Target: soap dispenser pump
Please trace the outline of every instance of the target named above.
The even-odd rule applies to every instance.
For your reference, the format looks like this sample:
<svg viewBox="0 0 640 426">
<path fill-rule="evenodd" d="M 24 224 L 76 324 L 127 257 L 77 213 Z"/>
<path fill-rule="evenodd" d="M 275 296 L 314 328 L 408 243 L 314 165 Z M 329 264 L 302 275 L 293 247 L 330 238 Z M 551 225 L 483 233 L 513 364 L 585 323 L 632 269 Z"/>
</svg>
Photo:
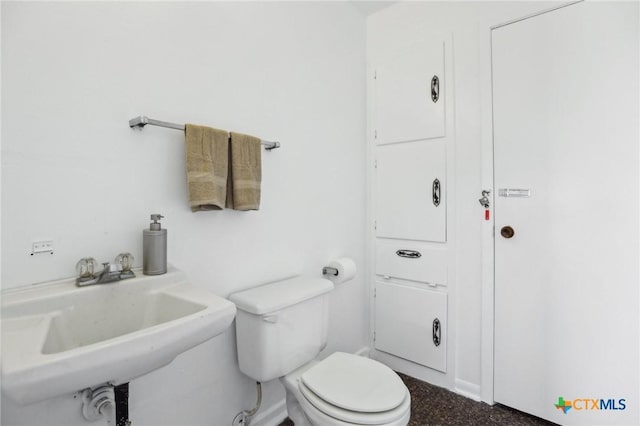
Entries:
<svg viewBox="0 0 640 426">
<path fill-rule="evenodd" d="M 164 217 L 160 214 L 151 214 L 149 219 L 153 220 L 148 229 L 143 229 L 143 274 L 148 275 L 159 275 L 167 272 L 167 230 L 161 228 L 161 223 L 157 222 Z"/>
</svg>

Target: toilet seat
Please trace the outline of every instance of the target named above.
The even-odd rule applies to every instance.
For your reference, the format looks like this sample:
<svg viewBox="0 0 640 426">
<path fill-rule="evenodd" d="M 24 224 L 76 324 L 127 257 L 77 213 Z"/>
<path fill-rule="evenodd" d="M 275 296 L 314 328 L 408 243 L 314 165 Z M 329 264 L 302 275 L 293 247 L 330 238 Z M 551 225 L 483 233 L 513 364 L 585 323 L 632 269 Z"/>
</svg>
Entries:
<svg viewBox="0 0 640 426">
<path fill-rule="evenodd" d="M 301 383 L 299 383 L 299 388 L 305 401 L 300 401 L 302 406 L 310 405 L 324 415 L 349 424 L 364 425 L 380 425 L 393 424 L 403 418 L 408 416 L 410 409 L 410 396 L 407 390 L 404 401 L 399 406 L 394 409 L 377 413 L 364 413 L 347 410 L 334 406 L 319 398 Z M 401 423 L 406 425 L 406 421 Z"/>
<path fill-rule="evenodd" d="M 391 424 L 407 416 L 410 409 L 410 395 L 402 380 L 388 367 L 376 361 L 351 354 L 336 352 L 303 373 L 298 382 L 298 387 L 304 399 L 323 414 L 344 422 L 366 425 L 374 425 Z"/>
</svg>

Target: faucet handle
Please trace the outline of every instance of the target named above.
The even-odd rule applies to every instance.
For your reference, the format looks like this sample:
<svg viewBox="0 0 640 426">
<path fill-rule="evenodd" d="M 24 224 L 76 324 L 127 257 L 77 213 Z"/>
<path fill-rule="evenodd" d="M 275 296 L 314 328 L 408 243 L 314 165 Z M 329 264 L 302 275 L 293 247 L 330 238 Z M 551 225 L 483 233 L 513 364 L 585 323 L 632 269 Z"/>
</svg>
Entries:
<svg viewBox="0 0 640 426">
<path fill-rule="evenodd" d="M 114 262 L 115 264 L 120 265 L 122 271 L 130 271 L 132 267 L 133 269 L 134 263 L 134 256 L 130 253 L 121 253 L 115 258 Z"/>
<path fill-rule="evenodd" d="M 94 275 L 97 264 L 96 260 L 91 257 L 85 257 L 87 258 L 82 258 L 77 262 L 76 267 L 77 274 L 81 277 L 89 277 Z"/>
</svg>

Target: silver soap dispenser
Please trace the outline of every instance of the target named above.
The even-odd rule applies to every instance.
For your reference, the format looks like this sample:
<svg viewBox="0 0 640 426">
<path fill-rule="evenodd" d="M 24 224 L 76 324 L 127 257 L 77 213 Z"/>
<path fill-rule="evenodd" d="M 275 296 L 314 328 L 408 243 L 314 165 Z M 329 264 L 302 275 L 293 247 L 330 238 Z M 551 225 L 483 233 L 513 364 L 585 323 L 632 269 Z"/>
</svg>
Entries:
<svg viewBox="0 0 640 426">
<path fill-rule="evenodd" d="M 150 229 L 143 229 L 143 274 L 148 275 L 159 275 L 167 272 L 167 230 L 161 228 L 161 224 L 157 222 L 165 216 L 158 214 L 151 214 L 150 219 L 154 221 L 150 224 Z"/>
</svg>

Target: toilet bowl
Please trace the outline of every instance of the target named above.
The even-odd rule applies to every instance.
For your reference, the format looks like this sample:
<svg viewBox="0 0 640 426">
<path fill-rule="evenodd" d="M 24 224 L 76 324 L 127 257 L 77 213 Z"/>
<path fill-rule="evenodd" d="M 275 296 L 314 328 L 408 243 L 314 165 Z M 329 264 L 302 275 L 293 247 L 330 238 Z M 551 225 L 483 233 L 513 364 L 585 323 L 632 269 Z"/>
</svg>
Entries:
<svg viewBox="0 0 640 426">
<path fill-rule="evenodd" d="M 373 425 L 380 426 L 406 426 L 410 417 L 410 394 L 403 382 L 395 372 L 380 362 L 348 353 L 335 352 L 319 362 L 316 358 L 326 346 L 328 330 L 328 294 L 334 287 L 331 281 L 320 278 L 295 277 L 229 295 L 229 299 L 237 305 L 236 330 L 239 368 L 245 374 L 260 383 L 279 378 L 285 387 L 288 415 L 296 425 L 333 426 Z"/>
<path fill-rule="evenodd" d="M 336 352 L 322 361 L 313 361 L 288 374 L 281 379 L 286 391 L 287 413 L 296 426 L 312 425 L 317 426 L 351 426 L 356 425 L 403 426 L 408 423 L 410 416 L 410 393 L 395 372 L 379 362 L 355 355 L 340 352 Z"/>
</svg>

